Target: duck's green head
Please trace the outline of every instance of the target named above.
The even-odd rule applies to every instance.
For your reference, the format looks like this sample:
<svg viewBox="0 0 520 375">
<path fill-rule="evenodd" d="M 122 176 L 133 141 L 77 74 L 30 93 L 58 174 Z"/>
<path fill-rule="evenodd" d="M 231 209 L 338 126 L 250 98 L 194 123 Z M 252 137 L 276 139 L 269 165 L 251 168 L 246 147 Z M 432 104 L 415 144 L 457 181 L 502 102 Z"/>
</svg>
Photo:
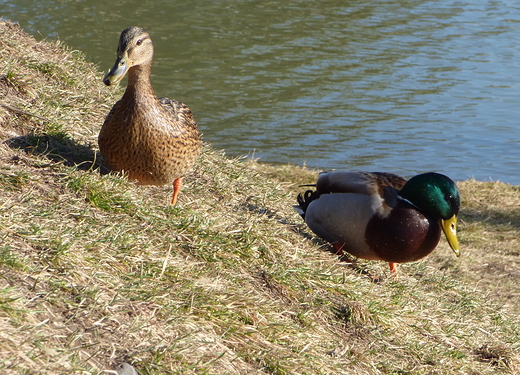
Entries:
<svg viewBox="0 0 520 375">
<path fill-rule="evenodd" d="M 400 196 L 408 201 L 418 208 L 430 214 L 441 221 L 442 227 L 450 246 L 458 257 L 460 254 L 460 249 L 456 233 L 457 216 L 460 208 L 460 193 L 456 185 L 453 180 L 446 176 L 435 172 L 431 172 L 412 177 L 399 192 Z"/>
</svg>

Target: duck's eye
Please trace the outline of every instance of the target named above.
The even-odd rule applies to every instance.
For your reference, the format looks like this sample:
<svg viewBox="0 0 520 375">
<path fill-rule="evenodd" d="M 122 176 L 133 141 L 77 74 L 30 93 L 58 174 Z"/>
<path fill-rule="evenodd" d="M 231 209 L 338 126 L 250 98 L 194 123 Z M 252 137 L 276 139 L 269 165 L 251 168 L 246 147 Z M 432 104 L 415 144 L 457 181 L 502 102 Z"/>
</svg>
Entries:
<svg viewBox="0 0 520 375">
<path fill-rule="evenodd" d="M 446 202 L 452 207 L 455 208 L 459 206 L 460 204 L 457 198 L 450 194 L 447 194 L 445 197 Z"/>
<path fill-rule="evenodd" d="M 138 39 L 140 40 L 137 40 L 136 45 L 139 46 L 142 44 L 142 39 Z"/>
</svg>

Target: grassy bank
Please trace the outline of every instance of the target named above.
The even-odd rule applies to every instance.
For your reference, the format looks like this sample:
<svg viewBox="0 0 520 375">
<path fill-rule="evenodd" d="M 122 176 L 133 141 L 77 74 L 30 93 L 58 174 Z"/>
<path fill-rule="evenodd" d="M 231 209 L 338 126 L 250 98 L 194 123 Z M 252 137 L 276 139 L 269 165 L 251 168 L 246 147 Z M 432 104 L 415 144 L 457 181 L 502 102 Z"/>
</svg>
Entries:
<svg viewBox="0 0 520 375">
<path fill-rule="evenodd" d="M 126 360 L 144 374 L 514 374 L 520 371 L 519 345 L 520 200 L 519 187 L 495 182 L 460 181 L 463 200 L 459 226 L 462 257 L 455 259 L 444 238 L 435 252 L 423 261 L 400 266 L 400 279 L 391 278 L 386 264 L 359 260 L 353 267 L 330 253 L 330 246 L 313 237 L 292 208 L 299 184 L 313 182 L 316 172 L 292 166 L 277 167 L 230 158 L 207 144 L 193 172 L 186 177 L 178 206 L 169 206 L 170 187 L 139 187 L 118 176 L 104 173 L 98 159 L 96 137 L 106 113 L 121 94 L 121 88 L 104 88 L 97 67 L 85 62 L 83 55 L 55 43 L 37 42 L 11 23 L 0 21 L 0 373 L 5 374 L 101 374 Z"/>
</svg>

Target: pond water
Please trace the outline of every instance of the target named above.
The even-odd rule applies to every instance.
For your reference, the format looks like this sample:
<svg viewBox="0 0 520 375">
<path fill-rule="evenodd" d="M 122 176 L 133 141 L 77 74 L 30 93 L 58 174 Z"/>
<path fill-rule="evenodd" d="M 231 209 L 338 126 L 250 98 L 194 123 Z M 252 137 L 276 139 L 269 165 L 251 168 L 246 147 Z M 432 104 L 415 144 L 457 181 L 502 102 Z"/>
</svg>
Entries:
<svg viewBox="0 0 520 375">
<path fill-rule="evenodd" d="M 454 2 L 378 0 L 365 2 L 288 0 L 284 2 L 261 0 L 193 0 L 186 2 L 159 0 L 127 0 L 123 2 L 46 0 L 35 2 L 27 0 L 0 0 L 0 17 L 20 23 L 23 29 L 38 38 L 60 39 L 72 48 L 82 51 L 105 72 L 113 65 L 120 31 L 135 24 L 149 29 L 155 47 L 152 82 L 157 94 L 185 102 L 192 110 L 206 141 L 232 156 L 247 155 L 270 163 L 292 163 L 321 169 L 348 168 L 394 172 L 408 177 L 424 171 L 440 171 L 457 180 L 473 178 L 520 184 L 519 70 L 520 52 L 520 2 L 464 0 Z"/>
</svg>

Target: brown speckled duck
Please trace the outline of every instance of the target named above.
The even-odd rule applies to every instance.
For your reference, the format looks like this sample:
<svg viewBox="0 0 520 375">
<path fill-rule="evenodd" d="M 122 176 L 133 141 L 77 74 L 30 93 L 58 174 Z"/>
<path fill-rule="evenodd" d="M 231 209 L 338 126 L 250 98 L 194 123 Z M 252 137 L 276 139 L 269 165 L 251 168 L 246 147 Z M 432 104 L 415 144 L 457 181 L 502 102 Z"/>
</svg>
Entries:
<svg viewBox="0 0 520 375">
<path fill-rule="evenodd" d="M 183 103 L 166 98 L 157 98 L 151 85 L 150 78 L 153 49 L 151 38 L 144 28 L 130 26 L 121 33 L 117 51 L 117 58 L 113 67 L 103 80 L 106 85 L 115 85 L 128 73 L 128 84 L 124 95 L 113 107 L 107 116 L 98 137 L 100 151 L 107 165 L 114 171 L 122 171 L 127 174 L 129 179 L 136 180 L 139 185 L 161 185 L 173 183 L 172 205 L 176 203 L 183 177 L 193 165 L 200 152 L 202 141 L 190 109 Z"/>
<path fill-rule="evenodd" d="M 316 184 L 316 191 L 309 190 L 298 196 L 298 205 L 293 207 L 300 213 L 311 230 L 320 237 L 332 243 L 335 250 L 340 254 L 344 251 L 362 259 L 388 261 L 393 274 L 397 272 L 396 263 L 415 261 L 425 257 L 433 251 L 440 240 L 441 227 L 454 253 L 459 256 L 460 252 L 456 231 L 457 216 L 460 206 L 460 193 L 455 183 L 445 175 L 433 172 L 417 175 L 408 180 L 394 174 L 377 172 L 373 173 L 358 171 L 336 171 L 320 174 Z"/>
</svg>

